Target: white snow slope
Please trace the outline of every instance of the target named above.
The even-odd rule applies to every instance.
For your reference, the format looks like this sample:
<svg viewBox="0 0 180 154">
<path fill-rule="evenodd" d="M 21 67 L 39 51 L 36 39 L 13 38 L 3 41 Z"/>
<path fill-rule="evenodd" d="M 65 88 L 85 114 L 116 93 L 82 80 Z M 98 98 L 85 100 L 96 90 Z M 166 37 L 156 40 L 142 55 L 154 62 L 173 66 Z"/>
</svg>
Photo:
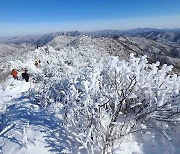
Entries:
<svg viewBox="0 0 180 154">
<path fill-rule="evenodd" d="M 81 76 L 80 73 L 85 67 L 90 67 L 94 64 L 98 63 L 103 65 L 108 60 L 108 55 L 98 51 L 91 46 L 87 47 L 82 46 L 76 49 L 68 46 L 68 47 L 56 50 L 55 51 L 52 47 L 46 46 L 30 52 L 26 53 L 19 58 L 8 62 L 10 65 L 10 69 L 15 68 L 19 70 L 19 80 L 15 80 L 10 76 L 4 81 L 0 83 L 0 153 L 5 154 L 28 154 L 37 153 L 41 154 L 56 153 L 70 153 L 74 154 L 79 153 L 88 153 L 87 149 L 77 139 L 72 136 L 63 124 L 63 114 L 60 113 L 61 105 L 58 101 L 58 96 L 55 102 L 51 98 L 58 94 L 56 92 L 49 94 L 47 89 L 52 89 L 57 86 L 60 79 L 66 81 L 68 78 L 67 84 L 71 79 L 74 80 Z M 167 126 L 166 132 L 161 132 L 160 127 L 161 123 L 151 124 L 155 127 L 156 132 L 148 131 L 143 134 L 129 134 L 123 139 L 121 145 L 117 142 L 114 148 L 114 150 L 109 153 L 120 154 L 144 154 L 142 153 L 149 154 L 153 153 L 156 154 L 176 154 L 180 153 L 180 126 Z M 24 68 L 28 69 L 30 76 L 30 82 L 26 82 L 21 79 L 20 74 Z M 35 60 L 40 60 L 39 66 L 36 68 L 34 64 Z M 49 102 L 44 101 L 47 95 L 49 96 Z M 92 82 L 91 84 L 96 84 Z M 142 125 L 144 127 L 148 126 Z"/>
</svg>

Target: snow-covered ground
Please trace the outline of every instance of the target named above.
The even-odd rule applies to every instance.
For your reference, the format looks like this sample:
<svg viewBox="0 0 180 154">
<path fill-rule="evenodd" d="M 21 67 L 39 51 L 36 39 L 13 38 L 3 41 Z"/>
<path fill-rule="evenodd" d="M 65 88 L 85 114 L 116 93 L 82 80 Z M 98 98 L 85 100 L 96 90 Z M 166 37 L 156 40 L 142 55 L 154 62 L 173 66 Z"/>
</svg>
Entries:
<svg viewBox="0 0 180 154">
<path fill-rule="evenodd" d="M 0 94 L 1 102 L 0 100 L 1 110 L 1 121 L 0 144 L 1 154 L 27 154 L 38 153 L 42 154 L 57 153 L 77 153 L 76 148 L 76 143 L 73 139 L 68 137 L 62 125 L 60 115 L 56 115 L 56 110 L 51 105 L 50 110 L 39 107 L 36 103 L 29 99 L 29 91 L 34 85 L 30 82 L 26 83 L 25 81 L 17 81 L 9 77 L 5 82 L 1 84 L 0 89 Z M 135 152 L 140 154 L 143 153 L 142 145 L 137 142 L 134 136 L 131 135 L 127 138 L 126 138 L 122 144 L 120 149 L 113 151 L 116 153 L 130 154 Z M 53 108 L 53 112 L 49 112 Z M 85 151 L 81 153 L 86 153 Z"/>
<path fill-rule="evenodd" d="M 71 116 L 76 108 L 71 107 L 81 102 L 88 107 L 88 103 L 103 103 L 104 95 L 107 91 L 102 95 L 95 95 L 101 90 L 99 80 L 107 81 L 111 81 L 111 79 L 102 79 L 102 75 L 106 76 L 106 70 L 109 66 L 108 59 L 117 61 L 111 65 L 115 69 L 126 76 L 126 80 L 124 80 L 124 85 L 131 78 L 127 77 L 132 74 L 140 74 L 139 78 L 144 84 L 138 83 L 138 87 L 143 86 L 143 91 L 151 91 L 146 87 L 151 84 L 145 84 L 147 81 L 143 80 L 140 70 L 137 66 L 139 65 L 143 68 L 146 64 L 144 58 L 138 59 L 131 57 L 132 61 L 126 64 L 124 61 L 119 63 L 116 58 L 110 57 L 102 51 L 98 52 L 99 49 L 86 43 L 85 44 L 79 40 L 80 45 L 76 48 L 69 46 L 63 48 L 61 43 L 57 45 L 58 50 L 54 50 L 52 47 L 46 46 L 30 52 L 24 53 L 20 58 L 9 61 L 10 69 L 15 68 L 19 70 L 19 80 L 15 80 L 10 76 L 4 81 L 0 83 L 0 153 L 5 154 L 27 154 L 38 153 L 42 154 L 51 153 L 68 153 L 73 154 L 80 153 L 84 154 L 88 153 L 89 142 L 89 134 L 82 138 L 83 135 L 81 129 L 73 130 L 73 126 L 78 124 L 74 120 L 75 117 Z M 141 124 L 141 128 L 147 130 L 142 133 L 130 133 L 115 142 L 111 149 L 110 153 L 121 154 L 131 154 L 135 153 L 140 154 L 180 154 L 180 127 L 177 125 L 169 125 L 149 119 L 150 122 L 146 124 Z M 179 78 L 175 75 L 172 79 L 169 77 L 163 80 L 169 84 L 176 80 L 176 84 L 172 84 L 171 90 L 175 93 L 179 86 Z M 148 75 L 149 82 L 159 77 L 161 71 L 157 71 L 158 63 L 151 67 L 155 69 Z M 30 76 L 30 82 L 26 82 L 21 79 L 21 73 L 24 68 L 28 69 Z M 166 85 L 155 95 L 169 95 Z M 109 113 L 107 110 L 107 120 L 103 121 L 102 126 L 107 127 Z M 35 60 L 41 60 L 37 68 L 34 64 Z M 110 92 L 109 97 L 113 97 L 117 99 L 115 93 Z M 134 98 L 139 91 L 135 91 L 130 97 Z M 64 115 L 67 116 L 67 122 L 64 122 Z M 154 78 L 150 78 L 153 73 L 155 74 Z M 66 105 L 73 105 L 65 109 Z M 120 64 L 119 69 L 116 65 L 116 63 Z M 102 127 L 102 132 L 107 129 Z M 103 119 L 106 115 L 100 115 Z M 65 102 L 64 107 L 61 102 Z M 62 111 L 69 113 L 66 115 Z M 94 149 L 89 149 L 95 153 Z M 162 100 L 159 96 L 159 102 Z M 146 129 L 152 127 L 154 129 Z M 171 67 L 166 68 L 171 70 Z M 150 90 L 155 90 L 155 87 Z M 79 134 L 74 134 L 79 131 Z M 142 72 L 146 73 L 144 69 Z M 107 83 L 103 82 L 102 85 Z M 97 149 L 98 153 L 101 152 Z M 97 98 L 101 96 L 103 98 Z M 73 124 L 71 127 L 71 121 Z M 137 70 L 132 71 L 131 69 Z M 164 73 L 162 69 L 162 74 Z M 152 95 L 152 97 L 157 97 Z"/>
<path fill-rule="evenodd" d="M 39 112 L 39 107 L 31 102 L 28 97 L 28 92 L 32 87 L 31 82 L 19 81 L 15 80 L 11 78 L 8 78 L 5 82 L 1 83 L 0 90 L 0 95 L 1 101 L 0 99 L 1 110 L 0 108 L 1 114 L 1 128 L 0 137 L 1 143 L 0 141 L 1 152 L 4 153 L 38 153 L 36 152 L 43 153 L 48 153 L 48 147 L 46 150 L 45 146 L 47 146 L 47 145 L 44 138 L 42 137 L 46 134 L 42 132 L 41 127 L 37 125 L 31 125 L 31 120 L 35 119 L 38 121 L 38 115 L 36 119 L 35 117 L 34 113 L 35 114 Z"/>
</svg>

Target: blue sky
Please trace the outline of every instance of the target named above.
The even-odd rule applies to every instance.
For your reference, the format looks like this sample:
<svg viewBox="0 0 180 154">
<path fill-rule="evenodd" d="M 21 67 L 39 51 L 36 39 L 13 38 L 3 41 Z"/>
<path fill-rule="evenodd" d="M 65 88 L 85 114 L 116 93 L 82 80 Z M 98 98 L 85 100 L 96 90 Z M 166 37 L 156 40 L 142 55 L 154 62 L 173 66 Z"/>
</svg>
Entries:
<svg viewBox="0 0 180 154">
<path fill-rule="evenodd" d="M 58 31 L 71 30 L 87 31 L 109 29 L 127 29 L 141 27 L 148 27 L 167 28 L 180 27 L 180 0 L 0 0 L 0 35 L 10 35 L 52 32 Z"/>
</svg>

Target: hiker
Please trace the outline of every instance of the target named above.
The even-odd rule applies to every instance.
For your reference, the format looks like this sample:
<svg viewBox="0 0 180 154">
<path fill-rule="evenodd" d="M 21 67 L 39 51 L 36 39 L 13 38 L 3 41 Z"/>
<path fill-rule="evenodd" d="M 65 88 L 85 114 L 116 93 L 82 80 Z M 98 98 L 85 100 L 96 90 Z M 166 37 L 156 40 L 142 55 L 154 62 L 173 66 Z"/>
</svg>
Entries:
<svg viewBox="0 0 180 154">
<path fill-rule="evenodd" d="M 13 78 L 18 80 L 18 73 L 16 69 L 13 69 L 11 73 L 11 74 L 13 77 Z"/>
<path fill-rule="evenodd" d="M 37 60 L 36 60 L 34 64 L 37 68 L 39 64 Z"/>
<path fill-rule="evenodd" d="M 29 74 L 27 72 L 29 71 L 27 70 L 26 69 L 24 73 L 22 73 L 22 78 L 25 79 L 26 82 L 30 81 L 29 80 Z"/>
<path fill-rule="evenodd" d="M 38 49 L 40 46 L 38 43 L 36 47 Z"/>
<path fill-rule="evenodd" d="M 40 65 L 41 61 L 39 60 L 35 60 L 34 66 L 35 65 L 37 67 Z"/>
</svg>

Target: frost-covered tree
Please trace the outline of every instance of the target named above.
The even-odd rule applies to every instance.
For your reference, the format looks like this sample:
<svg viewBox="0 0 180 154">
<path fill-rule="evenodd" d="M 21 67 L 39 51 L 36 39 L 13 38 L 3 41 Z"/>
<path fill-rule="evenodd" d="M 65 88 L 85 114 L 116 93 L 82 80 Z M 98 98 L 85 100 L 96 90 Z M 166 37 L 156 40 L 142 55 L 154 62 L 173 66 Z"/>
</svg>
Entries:
<svg viewBox="0 0 180 154">
<path fill-rule="evenodd" d="M 180 115 L 179 106 L 180 98 L 179 94 L 180 88 L 180 77 L 172 73 L 172 66 L 162 65 L 161 67 L 159 62 L 148 64 L 147 57 L 143 56 L 140 58 L 136 58 L 132 53 L 128 61 L 119 61 L 117 57 L 111 57 L 105 61 L 98 62 L 80 69 L 79 73 L 68 75 L 65 77 L 60 76 L 58 73 L 54 74 L 53 79 L 46 78 L 40 89 L 39 94 L 34 91 L 34 97 L 42 103 L 46 105 L 51 104 L 58 104 L 58 111 L 62 116 L 63 125 L 69 136 L 72 136 L 79 144 L 79 151 L 85 148 L 88 153 L 113 153 L 114 144 L 121 143 L 125 135 L 139 131 L 145 130 L 146 128 L 141 127 L 141 122 L 146 122 L 150 119 L 166 122 L 172 122 L 177 124 L 180 122 L 179 113 Z"/>
</svg>

